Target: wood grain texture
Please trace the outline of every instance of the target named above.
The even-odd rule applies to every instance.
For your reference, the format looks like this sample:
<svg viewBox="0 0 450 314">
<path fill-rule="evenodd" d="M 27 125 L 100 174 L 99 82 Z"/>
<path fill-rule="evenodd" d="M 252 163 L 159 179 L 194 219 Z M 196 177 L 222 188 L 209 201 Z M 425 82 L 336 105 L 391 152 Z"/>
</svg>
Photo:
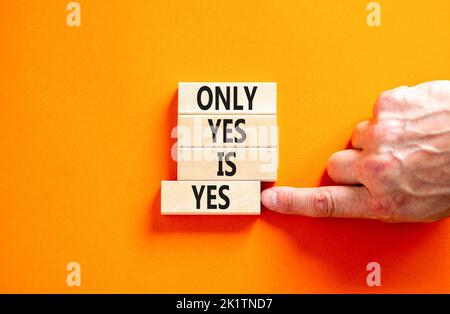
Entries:
<svg viewBox="0 0 450 314">
<path fill-rule="evenodd" d="M 178 180 L 252 180 L 272 182 L 276 180 L 278 164 L 277 148 L 178 148 Z M 219 162 L 222 158 L 222 169 Z"/>
<path fill-rule="evenodd" d="M 178 147 L 278 147 L 278 131 L 276 115 L 178 115 Z"/>
<path fill-rule="evenodd" d="M 218 182 L 210 181 L 161 181 L 161 213 L 164 215 L 260 215 L 260 182 L 256 181 L 222 181 Z M 224 197 L 220 197 L 220 188 Z M 219 208 L 219 205 L 225 208 Z"/>
<path fill-rule="evenodd" d="M 209 82 L 180 82 L 178 85 L 178 113 L 181 114 L 276 114 L 277 108 L 277 87 L 276 83 L 264 83 L 254 82 L 250 83 L 240 82 L 215 83 Z M 211 101 L 209 109 L 202 110 L 198 103 L 198 94 L 200 90 L 202 102 L 205 106 Z M 228 110 L 223 104 L 224 98 L 229 100 L 230 107 Z M 223 99 L 216 94 L 219 89 L 222 93 Z M 249 99 L 249 95 L 253 95 L 250 108 Z M 201 93 L 203 87 L 207 89 Z M 227 97 L 227 88 L 229 93 L 229 97 Z M 252 93 L 256 87 L 254 95 Z M 207 94 L 210 90 L 211 94 Z"/>
</svg>

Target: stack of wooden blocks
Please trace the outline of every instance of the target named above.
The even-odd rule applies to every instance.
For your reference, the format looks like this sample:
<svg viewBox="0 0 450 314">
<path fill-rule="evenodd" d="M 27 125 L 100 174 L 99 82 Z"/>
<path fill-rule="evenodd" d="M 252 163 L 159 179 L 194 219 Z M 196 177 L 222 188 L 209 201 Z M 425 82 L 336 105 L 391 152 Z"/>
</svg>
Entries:
<svg viewBox="0 0 450 314">
<path fill-rule="evenodd" d="M 276 83 L 179 83 L 178 92 L 178 181 L 162 181 L 161 196 L 161 213 L 167 215 L 219 214 L 232 215 L 260 215 L 260 199 L 261 181 L 271 182 L 276 180 L 278 164 L 278 131 L 276 115 L 277 91 Z"/>
</svg>

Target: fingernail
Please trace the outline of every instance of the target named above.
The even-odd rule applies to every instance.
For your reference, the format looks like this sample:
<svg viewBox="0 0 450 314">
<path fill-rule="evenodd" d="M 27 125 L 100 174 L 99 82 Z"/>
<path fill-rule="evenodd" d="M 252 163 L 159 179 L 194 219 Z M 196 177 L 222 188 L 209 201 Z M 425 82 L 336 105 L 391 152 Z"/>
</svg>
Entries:
<svg viewBox="0 0 450 314">
<path fill-rule="evenodd" d="M 278 193 L 275 191 L 271 189 L 268 189 L 263 191 L 262 199 L 263 205 L 269 209 L 272 209 L 277 207 L 278 205 Z"/>
</svg>

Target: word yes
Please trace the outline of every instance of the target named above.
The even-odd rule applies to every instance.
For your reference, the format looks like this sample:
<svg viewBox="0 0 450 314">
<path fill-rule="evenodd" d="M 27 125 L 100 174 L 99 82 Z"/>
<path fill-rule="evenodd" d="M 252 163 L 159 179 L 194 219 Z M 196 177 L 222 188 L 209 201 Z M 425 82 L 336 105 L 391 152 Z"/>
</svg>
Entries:
<svg viewBox="0 0 450 314">
<path fill-rule="evenodd" d="M 245 124 L 245 119 L 237 119 L 234 124 L 236 130 L 241 136 L 239 139 L 235 137 L 234 139 L 228 136 L 228 134 L 232 133 L 233 128 L 228 128 L 227 126 L 233 123 L 233 119 L 217 119 L 216 123 L 213 122 L 213 119 L 208 119 L 208 123 L 210 127 L 212 134 L 213 143 L 217 143 L 217 134 L 220 127 L 221 122 L 223 121 L 222 126 L 223 124 L 223 143 L 232 143 L 233 141 L 237 143 L 243 143 L 246 138 L 246 134 L 244 130 L 240 126 L 240 124 Z"/>
<path fill-rule="evenodd" d="M 218 192 L 219 196 L 224 202 L 224 204 L 213 204 L 213 202 L 217 197 L 216 191 L 218 186 L 212 185 L 206 185 L 207 195 L 206 193 L 207 203 L 207 209 L 226 209 L 230 206 L 230 201 L 229 197 L 225 193 L 225 191 L 229 191 L 229 185 L 224 185 L 220 186 Z M 205 185 L 201 185 L 199 191 L 196 185 L 191 185 L 196 201 L 196 209 L 201 209 L 201 202 L 203 194 L 205 189 Z"/>
</svg>

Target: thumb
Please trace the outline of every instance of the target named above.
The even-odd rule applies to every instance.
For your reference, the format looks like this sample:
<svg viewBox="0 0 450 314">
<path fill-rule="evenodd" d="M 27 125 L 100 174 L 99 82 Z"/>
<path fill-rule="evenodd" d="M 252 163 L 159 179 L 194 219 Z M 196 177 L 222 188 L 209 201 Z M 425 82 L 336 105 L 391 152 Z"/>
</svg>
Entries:
<svg viewBox="0 0 450 314">
<path fill-rule="evenodd" d="M 277 187 L 270 188 L 263 191 L 261 196 L 261 200 L 264 206 L 269 209 L 280 213 L 297 214 L 312 217 L 335 217 L 358 218 L 377 218 L 371 208 L 371 197 L 369 191 L 363 186 L 325 186 L 327 187 L 309 188 Z"/>
</svg>

